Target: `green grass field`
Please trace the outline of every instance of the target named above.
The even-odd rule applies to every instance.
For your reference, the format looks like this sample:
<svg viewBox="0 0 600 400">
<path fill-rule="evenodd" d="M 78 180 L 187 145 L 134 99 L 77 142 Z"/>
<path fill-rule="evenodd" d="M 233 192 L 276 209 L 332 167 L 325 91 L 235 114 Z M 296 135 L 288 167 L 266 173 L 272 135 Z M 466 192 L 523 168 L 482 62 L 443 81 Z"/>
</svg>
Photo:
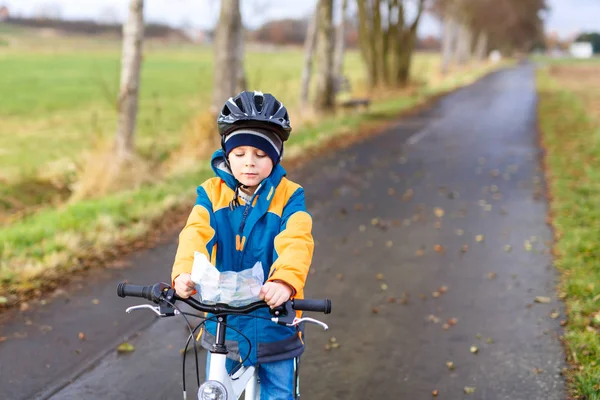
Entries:
<svg viewBox="0 0 600 400">
<path fill-rule="evenodd" d="M 0 166 L 0 179 L 12 181 L 36 176 L 40 171 L 60 173 L 79 160 L 82 151 L 90 148 L 96 139 L 113 135 L 116 125 L 115 99 L 118 88 L 120 65 L 120 49 L 117 42 L 98 45 L 91 42 L 87 45 L 67 43 L 52 50 L 0 48 L 0 92 L 8 95 L 0 96 Z M 211 98 L 213 69 L 211 48 L 188 45 L 176 45 L 171 48 L 164 45 L 149 45 L 145 47 L 139 105 L 138 126 L 136 137 L 139 152 L 146 158 L 160 160 L 181 143 L 183 130 L 193 117 L 207 109 Z M 248 51 L 246 65 L 249 87 L 276 94 L 292 111 L 297 107 L 303 52 L 299 49 L 273 52 Z M 345 61 L 345 73 L 351 78 L 354 88 L 362 88 L 363 67 L 358 52 L 348 52 Z M 430 64 L 436 62 L 436 56 L 419 55 L 416 62 L 420 66 L 414 70 L 422 74 L 428 74 Z"/>
<path fill-rule="evenodd" d="M 550 208 L 556 241 L 554 249 L 556 266 L 562 274 L 561 296 L 565 301 L 568 317 L 566 321 L 564 338 L 567 356 L 572 366 L 566 373 L 573 399 L 600 400 L 600 305 L 600 259 L 598 248 L 600 241 L 600 214 L 598 206 L 600 198 L 600 89 L 595 83 L 600 73 L 600 60 L 581 63 L 551 63 L 549 67 L 538 72 L 539 112 L 542 141 L 545 151 L 546 173 L 550 197 Z"/>
</svg>

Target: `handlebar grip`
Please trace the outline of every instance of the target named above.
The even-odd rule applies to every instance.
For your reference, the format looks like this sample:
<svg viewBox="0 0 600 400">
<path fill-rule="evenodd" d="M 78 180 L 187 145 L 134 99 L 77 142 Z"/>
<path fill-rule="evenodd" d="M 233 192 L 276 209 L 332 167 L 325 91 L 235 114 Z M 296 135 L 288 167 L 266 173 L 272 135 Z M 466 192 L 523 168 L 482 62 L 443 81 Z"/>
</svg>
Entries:
<svg viewBox="0 0 600 400">
<path fill-rule="evenodd" d="M 118 284 L 117 291 L 118 297 L 137 297 L 144 298 L 148 300 L 153 301 L 152 290 L 154 286 L 146 286 L 129 284 L 122 282 Z"/>
<path fill-rule="evenodd" d="M 293 299 L 293 310 L 306 311 L 322 312 L 325 314 L 331 313 L 331 300 L 329 299 L 314 300 L 310 299 Z"/>
</svg>

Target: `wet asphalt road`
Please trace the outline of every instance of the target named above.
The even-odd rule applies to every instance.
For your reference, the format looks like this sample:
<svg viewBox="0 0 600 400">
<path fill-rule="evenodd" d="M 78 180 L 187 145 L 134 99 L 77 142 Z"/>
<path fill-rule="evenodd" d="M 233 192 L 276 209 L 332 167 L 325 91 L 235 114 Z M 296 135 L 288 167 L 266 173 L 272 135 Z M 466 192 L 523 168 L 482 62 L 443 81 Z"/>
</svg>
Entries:
<svg viewBox="0 0 600 400">
<path fill-rule="evenodd" d="M 566 365 L 558 337 L 564 310 L 555 290 L 557 278 L 549 251 L 552 234 L 546 223 L 547 207 L 544 196 L 536 129 L 536 101 L 532 67 L 525 65 L 492 74 L 471 86 L 443 98 L 429 110 L 402 121 L 384 133 L 319 159 L 289 175 L 305 187 L 317 242 L 313 266 L 307 285 L 307 297 L 329 297 L 333 303 L 333 315 L 315 316 L 329 323 L 330 330 L 322 333 L 317 326 L 307 326 L 307 350 L 302 360 L 301 389 L 302 399 L 431 399 L 435 389 L 439 399 L 474 399 L 549 400 L 566 398 L 561 370 Z M 123 279 L 143 285 L 167 279 L 175 249 L 175 237 L 166 244 L 128 259 L 129 267 L 120 264 L 96 273 L 76 287 L 44 304 L 32 304 L 27 312 L 1 315 L 0 335 L 8 338 L 0 344 L 0 388 L 4 399 L 80 399 L 180 398 L 181 350 L 187 335 L 181 319 L 154 320 L 150 314 L 125 315 L 125 306 L 139 302 L 116 298 L 116 283 Z M 128 337 L 137 350 L 125 355 L 116 354 L 115 346 Z M 188 372 L 188 393 L 193 399 L 195 385 L 192 364 Z M 536 296 L 549 297 L 549 303 L 534 303 Z M 334 338 L 339 347 L 324 349 Z M 78 332 L 85 332 L 85 340 L 79 340 Z M 466 395 L 466 386 L 476 390 Z M 445 364 L 453 361 L 454 370 Z"/>
</svg>

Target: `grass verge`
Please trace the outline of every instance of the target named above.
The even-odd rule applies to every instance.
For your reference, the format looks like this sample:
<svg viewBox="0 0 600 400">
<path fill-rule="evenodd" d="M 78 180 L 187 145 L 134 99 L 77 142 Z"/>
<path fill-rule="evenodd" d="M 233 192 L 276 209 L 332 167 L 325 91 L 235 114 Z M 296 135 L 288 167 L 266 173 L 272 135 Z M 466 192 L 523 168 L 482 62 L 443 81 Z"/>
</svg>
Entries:
<svg viewBox="0 0 600 400">
<path fill-rule="evenodd" d="M 566 374 L 569 391 L 573 399 L 600 399 L 600 254 L 596 249 L 600 240 L 600 146 L 600 113 L 597 106 L 600 102 L 600 91 L 592 83 L 600 73 L 600 64 L 596 64 L 595 73 L 589 73 L 589 81 L 585 82 L 585 74 L 575 66 L 567 67 L 551 66 L 538 71 L 537 82 L 539 97 L 538 113 L 540 123 L 542 147 L 546 150 L 544 159 L 550 199 L 550 214 L 555 234 L 554 254 L 556 266 L 562 275 L 559 296 L 565 300 L 568 317 L 565 327 L 564 341 L 567 357 L 571 365 Z"/>
<path fill-rule="evenodd" d="M 150 234 L 167 219 L 164 215 L 171 215 L 182 209 L 188 211 L 194 200 L 196 186 L 213 174 L 207 167 L 208 161 L 198 162 L 202 167 L 173 176 L 169 180 L 92 200 L 84 200 L 57 208 L 44 210 L 19 220 L 0 231 L 0 280 L 3 286 L 8 288 L 9 295 L 0 301 L 6 305 L 15 304 L 21 295 L 54 287 L 70 274 L 87 266 L 90 259 L 104 260 L 112 254 L 118 253 L 115 248 L 126 248 Z M 499 65 L 487 65 L 457 74 L 435 86 L 415 92 L 409 96 L 392 97 L 373 103 L 369 112 L 345 114 L 324 118 L 312 125 L 307 124 L 293 134 L 286 148 L 287 164 L 298 158 L 304 153 L 310 153 L 326 141 L 331 142 L 343 135 L 345 139 L 336 141 L 347 143 L 349 137 L 362 133 L 377 130 L 407 111 L 426 104 L 435 97 L 471 82 L 492 70 L 497 69 Z"/>
</svg>

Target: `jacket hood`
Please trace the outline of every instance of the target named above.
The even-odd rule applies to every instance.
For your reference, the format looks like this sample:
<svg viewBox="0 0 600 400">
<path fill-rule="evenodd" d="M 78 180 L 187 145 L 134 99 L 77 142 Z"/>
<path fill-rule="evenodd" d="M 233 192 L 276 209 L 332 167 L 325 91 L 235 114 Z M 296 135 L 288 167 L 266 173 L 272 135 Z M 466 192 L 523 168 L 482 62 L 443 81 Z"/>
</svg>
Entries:
<svg viewBox="0 0 600 400">
<path fill-rule="evenodd" d="M 211 166 L 216 176 L 223 180 L 232 190 L 235 190 L 238 182 L 235 178 L 226 162 L 224 151 L 222 149 L 218 149 L 213 155 L 211 161 Z M 273 169 L 270 175 L 262 181 L 259 187 L 270 186 L 277 187 L 283 177 L 287 175 L 285 169 L 278 163 Z"/>
</svg>

